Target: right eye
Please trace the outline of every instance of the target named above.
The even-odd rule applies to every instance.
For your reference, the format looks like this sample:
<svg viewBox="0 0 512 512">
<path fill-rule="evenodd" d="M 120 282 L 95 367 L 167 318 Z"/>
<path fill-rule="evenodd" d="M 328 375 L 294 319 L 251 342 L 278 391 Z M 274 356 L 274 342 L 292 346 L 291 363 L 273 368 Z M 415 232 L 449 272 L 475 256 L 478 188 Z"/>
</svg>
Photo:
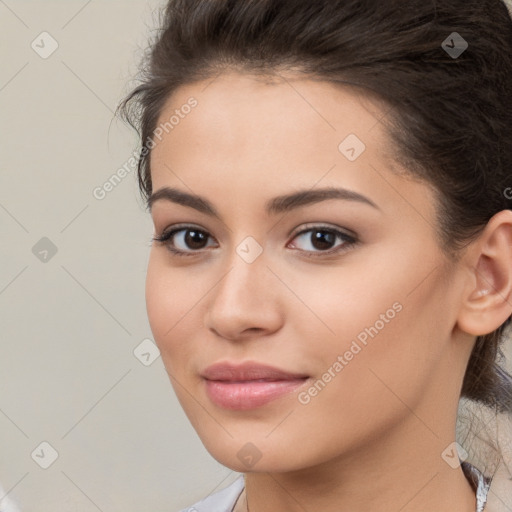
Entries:
<svg viewBox="0 0 512 512">
<path fill-rule="evenodd" d="M 152 240 L 166 246 L 175 256 L 193 256 L 206 247 L 203 243 L 207 242 L 210 235 L 205 231 L 192 226 L 182 226 L 166 230 L 159 235 L 154 237 Z"/>
</svg>

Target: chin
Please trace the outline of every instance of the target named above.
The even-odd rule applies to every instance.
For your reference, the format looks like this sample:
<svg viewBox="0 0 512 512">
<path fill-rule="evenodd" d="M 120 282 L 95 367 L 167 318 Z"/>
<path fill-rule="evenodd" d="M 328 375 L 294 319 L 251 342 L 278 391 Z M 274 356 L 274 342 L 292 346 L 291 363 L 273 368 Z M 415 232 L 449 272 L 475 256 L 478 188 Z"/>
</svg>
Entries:
<svg viewBox="0 0 512 512">
<path fill-rule="evenodd" d="M 275 441 L 277 444 L 267 441 L 265 445 L 257 440 L 255 442 L 247 441 L 240 441 L 230 438 L 224 443 L 219 443 L 218 437 L 213 439 L 209 442 L 202 440 L 206 449 L 215 460 L 224 466 L 234 471 L 242 473 L 253 472 L 251 473 L 270 472 L 285 472 L 294 471 L 309 466 L 302 456 L 298 461 L 291 457 L 293 451 L 284 445 L 276 437 Z M 251 439 L 248 435 L 246 439 Z"/>
</svg>

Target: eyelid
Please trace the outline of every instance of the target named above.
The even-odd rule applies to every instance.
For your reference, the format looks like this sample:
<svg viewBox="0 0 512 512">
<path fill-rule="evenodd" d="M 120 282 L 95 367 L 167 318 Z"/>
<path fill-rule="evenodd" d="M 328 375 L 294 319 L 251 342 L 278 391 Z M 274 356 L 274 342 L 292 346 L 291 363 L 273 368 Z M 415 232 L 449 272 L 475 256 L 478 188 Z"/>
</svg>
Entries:
<svg viewBox="0 0 512 512">
<path fill-rule="evenodd" d="M 292 241 L 299 236 L 310 231 L 328 231 L 335 234 L 337 238 L 343 238 L 344 243 L 333 248 L 323 251 L 309 251 L 298 249 L 298 252 L 303 254 L 307 257 L 326 257 L 339 254 L 353 246 L 359 242 L 358 235 L 354 232 L 346 228 L 325 224 L 320 222 L 316 223 L 313 222 L 304 224 L 299 228 L 288 235 Z M 176 249 L 168 242 L 177 232 L 191 230 L 196 230 L 206 234 L 208 238 L 215 239 L 208 230 L 196 225 L 184 223 L 180 223 L 171 226 L 163 230 L 160 235 L 153 236 L 152 240 L 165 245 L 170 252 L 177 256 L 196 256 L 205 252 L 205 249 L 193 250 L 186 250 Z"/>
<path fill-rule="evenodd" d="M 336 257 L 349 249 L 358 243 L 359 241 L 358 235 L 354 232 L 345 228 L 336 227 L 321 223 L 309 223 L 302 226 L 298 231 L 293 233 L 292 240 L 305 233 L 312 231 L 324 231 L 333 233 L 337 239 L 342 239 L 343 243 L 325 251 L 310 251 L 298 249 L 298 252 L 302 255 L 308 258 L 328 258 L 330 255 Z"/>
<path fill-rule="evenodd" d="M 324 223 L 320 222 L 312 222 L 301 225 L 298 229 L 291 232 L 290 236 L 295 237 L 305 232 L 309 231 L 313 229 L 324 230 L 329 230 L 342 233 L 349 237 L 357 238 L 359 236 L 355 232 L 347 228 L 342 228 L 337 226 Z"/>
</svg>

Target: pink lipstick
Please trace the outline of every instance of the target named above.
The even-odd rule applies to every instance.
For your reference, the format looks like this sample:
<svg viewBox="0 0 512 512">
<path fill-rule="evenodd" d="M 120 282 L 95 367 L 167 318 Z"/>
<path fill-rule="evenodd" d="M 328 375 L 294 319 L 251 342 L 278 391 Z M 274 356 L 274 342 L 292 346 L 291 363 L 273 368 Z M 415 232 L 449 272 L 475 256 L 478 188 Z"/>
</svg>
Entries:
<svg viewBox="0 0 512 512">
<path fill-rule="evenodd" d="M 266 365 L 251 362 L 247 362 L 242 364 L 218 363 L 208 367 L 202 374 L 206 385 L 206 392 L 211 401 L 223 408 L 235 410 L 247 410 L 262 406 L 284 395 L 292 392 L 302 385 L 308 379 L 307 375 L 290 372 Z"/>
</svg>

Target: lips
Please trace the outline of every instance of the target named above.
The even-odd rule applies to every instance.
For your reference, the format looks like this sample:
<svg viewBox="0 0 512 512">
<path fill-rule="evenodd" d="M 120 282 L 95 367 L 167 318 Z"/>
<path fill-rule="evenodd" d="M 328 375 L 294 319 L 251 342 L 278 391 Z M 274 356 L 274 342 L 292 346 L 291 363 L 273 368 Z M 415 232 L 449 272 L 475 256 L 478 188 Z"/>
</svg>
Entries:
<svg viewBox="0 0 512 512">
<path fill-rule="evenodd" d="M 278 368 L 255 363 L 248 362 L 240 365 L 235 365 L 227 363 L 217 363 L 207 368 L 202 374 L 205 383 L 207 396 L 214 403 L 222 408 L 236 410 L 244 410 L 257 408 L 294 391 L 308 379 L 307 375 L 289 372 Z"/>
<path fill-rule="evenodd" d="M 218 363 L 208 367 L 202 374 L 205 379 L 219 381 L 252 381 L 261 380 L 270 381 L 295 380 L 308 377 L 308 375 L 288 372 L 275 367 L 254 363 L 248 362 L 238 365 L 234 365 L 227 363 Z"/>
</svg>

